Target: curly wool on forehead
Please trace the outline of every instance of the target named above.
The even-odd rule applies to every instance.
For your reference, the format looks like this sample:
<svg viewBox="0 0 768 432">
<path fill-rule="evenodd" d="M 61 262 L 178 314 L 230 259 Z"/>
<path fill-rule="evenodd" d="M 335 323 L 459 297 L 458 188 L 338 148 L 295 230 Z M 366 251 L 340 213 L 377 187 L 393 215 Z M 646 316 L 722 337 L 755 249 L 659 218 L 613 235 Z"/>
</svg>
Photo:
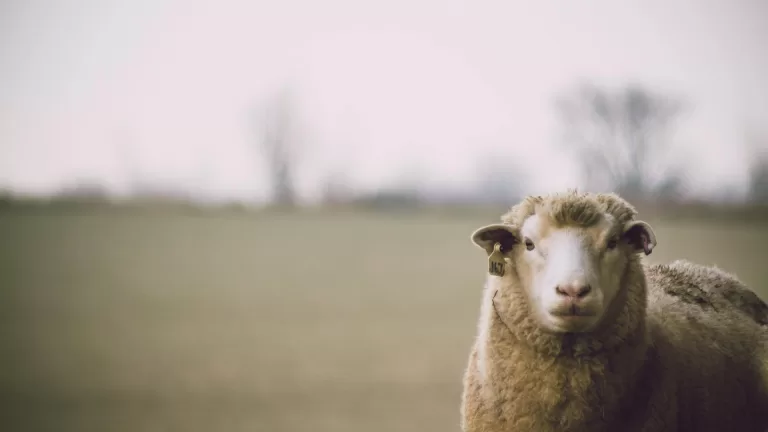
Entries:
<svg viewBox="0 0 768 432">
<path fill-rule="evenodd" d="M 606 213 L 611 216 L 621 226 L 633 219 L 637 214 L 635 208 L 626 201 L 614 193 L 578 193 L 575 189 L 567 192 L 540 196 L 528 196 L 520 203 L 511 208 L 508 212 L 501 217 L 503 223 L 521 227 L 526 219 L 535 214 L 545 216 L 558 226 L 574 226 L 589 227 L 598 223 Z"/>
</svg>

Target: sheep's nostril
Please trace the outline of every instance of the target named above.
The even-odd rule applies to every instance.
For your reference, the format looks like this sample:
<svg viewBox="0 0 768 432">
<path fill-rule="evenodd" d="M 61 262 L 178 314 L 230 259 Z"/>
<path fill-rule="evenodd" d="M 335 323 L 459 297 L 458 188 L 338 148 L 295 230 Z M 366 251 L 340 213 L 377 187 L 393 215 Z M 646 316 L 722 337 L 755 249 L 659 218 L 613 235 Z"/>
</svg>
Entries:
<svg viewBox="0 0 768 432">
<path fill-rule="evenodd" d="M 590 285 L 586 285 L 581 287 L 577 290 L 576 296 L 579 297 L 583 297 L 587 295 L 591 290 L 591 286 Z"/>
<path fill-rule="evenodd" d="M 591 285 L 559 285 L 555 287 L 558 295 L 565 296 L 575 298 L 581 298 L 587 295 L 592 290 Z"/>
</svg>

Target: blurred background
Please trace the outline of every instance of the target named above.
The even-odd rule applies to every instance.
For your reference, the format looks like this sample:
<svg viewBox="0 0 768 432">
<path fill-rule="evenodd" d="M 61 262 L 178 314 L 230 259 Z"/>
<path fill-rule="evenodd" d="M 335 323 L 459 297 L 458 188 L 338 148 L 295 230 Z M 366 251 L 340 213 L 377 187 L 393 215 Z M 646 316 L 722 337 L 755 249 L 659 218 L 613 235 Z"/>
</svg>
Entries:
<svg viewBox="0 0 768 432">
<path fill-rule="evenodd" d="M 458 431 L 461 378 L 475 332 L 487 257 L 468 240 L 473 229 L 493 222 L 522 196 L 571 189 L 620 192 L 654 225 L 660 242 L 650 262 L 686 258 L 735 272 L 766 300 L 768 284 L 768 3 L 759 0 L 541 1 L 361 1 L 2 0 L 0 9 L 0 430 L 13 431 Z"/>
</svg>

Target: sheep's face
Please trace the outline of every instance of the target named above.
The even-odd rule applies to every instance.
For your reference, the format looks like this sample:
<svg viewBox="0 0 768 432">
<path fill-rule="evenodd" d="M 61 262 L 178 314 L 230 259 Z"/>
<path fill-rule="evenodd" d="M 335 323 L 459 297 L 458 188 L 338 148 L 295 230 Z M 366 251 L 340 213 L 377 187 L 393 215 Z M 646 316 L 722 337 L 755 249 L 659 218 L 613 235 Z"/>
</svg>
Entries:
<svg viewBox="0 0 768 432">
<path fill-rule="evenodd" d="M 500 224 L 482 228 L 473 234 L 473 240 L 491 254 L 494 243 L 501 243 L 508 269 L 502 277 L 509 282 L 501 286 L 524 291 L 533 318 L 546 330 L 554 332 L 589 332 L 599 324 L 622 286 L 622 277 L 632 254 L 644 251 L 648 255 L 656 243 L 652 229 L 646 222 L 633 221 L 620 226 L 611 215 L 606 213 L 601 215 L 592 224 L 559 224 L 544 214 L 534 214 L 526 218 L 521 228 Z"/>
</svg>

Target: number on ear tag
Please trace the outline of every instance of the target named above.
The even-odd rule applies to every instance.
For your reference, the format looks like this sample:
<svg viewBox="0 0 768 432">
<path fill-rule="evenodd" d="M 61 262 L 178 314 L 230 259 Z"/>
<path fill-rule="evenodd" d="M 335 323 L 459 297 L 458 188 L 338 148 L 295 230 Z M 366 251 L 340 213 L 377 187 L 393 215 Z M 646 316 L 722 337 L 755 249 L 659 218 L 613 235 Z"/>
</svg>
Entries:
<svg viewBox="0 0 768 432">
<path fill-rule="evenodd" d="M 494 246 L 494 250 L 489 257 L 489 274 L 500 277 L 504 275 L 505 271 L 505 260 L 503 255 L 501 252 L 501 244 L 497 242 Z"/>
</svg>

